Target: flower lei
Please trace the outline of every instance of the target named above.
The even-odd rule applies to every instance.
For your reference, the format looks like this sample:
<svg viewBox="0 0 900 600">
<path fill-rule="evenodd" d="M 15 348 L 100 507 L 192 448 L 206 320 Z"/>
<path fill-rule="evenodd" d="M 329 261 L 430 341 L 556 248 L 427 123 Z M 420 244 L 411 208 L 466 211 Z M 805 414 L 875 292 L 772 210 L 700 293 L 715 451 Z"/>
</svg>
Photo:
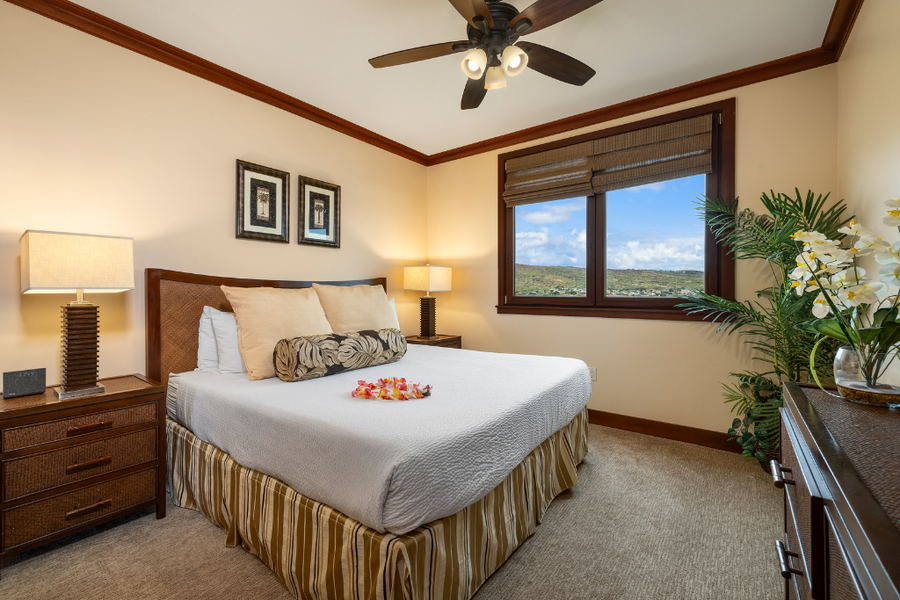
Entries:
<svg viewBox="0 0 900 600">
<path fill-rule="evenodd" d="M 358 380 L 358 387 L 350 394 L 355 398 L 374 400 L 404 401 L 424 398 L 431 395 L 432 386 L 427 385 L 423 388 L 418 384 L 407 384 L 405 378 L 393 378 L 381 379 L 374 383 L 368 383 L 363 380 Z"/>
</svg>

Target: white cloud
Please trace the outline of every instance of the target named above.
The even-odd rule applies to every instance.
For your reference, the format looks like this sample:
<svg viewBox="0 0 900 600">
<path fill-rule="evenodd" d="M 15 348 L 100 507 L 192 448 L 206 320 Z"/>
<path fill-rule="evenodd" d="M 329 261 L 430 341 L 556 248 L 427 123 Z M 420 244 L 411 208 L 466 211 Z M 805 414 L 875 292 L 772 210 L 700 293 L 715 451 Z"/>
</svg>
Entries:
<svg viewBox="0 0 900 600">
<path fill-rule="evenodd" d="M 624 189 L 624 191 L 631 193 L 638 193 L 645 190 L 649 190 L 658 193 L 663 192 L 666 188 L 666 182 L 656 182 L 658 183 L 647 184 Z"/>
<path fill-rule="evenodd" d="M 577 211 L 584 210 L 585 205 L 583 201 L 577 201 L 564 204 L 550 203 L 545 203 L 541 210 L 523 212 L 520 218 L 529 223 L 536 225 L 547 225 L 564 222 L 571 218 L 572 214 Z"/>
<path fill-rule="evenodd" d="M 670 238 L 654 242 L 638 240 L 631 240 L 608 247 L 607 262 L 609 268 L 620 269 L 631 269 L 702 270 L 704 265 L 704 250 L 702 237 L 686 237 L 684 238 Z"/>
<path fill-rule="evenodd" d="M 538 232 L 520 232 L 516 234 L 516 262 L 522 264 L 556 266 L 560 265 L 585 266 L 586 256 L 586 230 L 573 229 L 569 235 L 551 235 L 548 228 L 544 227 Z"/>
</svg>

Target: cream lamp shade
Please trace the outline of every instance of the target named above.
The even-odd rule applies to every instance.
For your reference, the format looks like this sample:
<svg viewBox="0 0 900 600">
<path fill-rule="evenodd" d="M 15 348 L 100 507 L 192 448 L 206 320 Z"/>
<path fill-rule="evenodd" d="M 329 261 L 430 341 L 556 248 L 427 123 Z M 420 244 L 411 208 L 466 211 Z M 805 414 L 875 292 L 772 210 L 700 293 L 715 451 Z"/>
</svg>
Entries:
<svg viewBox="0 0 900 600">
<path fill-rule="evenodd" d="M 508 76 L 515 76 L 522 72 L 527 67 L 528 61 L 528 56 L 521 48 L 514 46 L 508 46 L 503 52 L 501 56 L 501 61 L 503 69 Z"/>
<path fill-rule="evenodd" d="M 408 266 L 404 267 L 404 290 L 432 292 L 443 292 L 451 290 L 451 268 L 439 266 L 426 265 L 422 266 Z"/>
<path fill-rule="evenodd" d="M 20 239 L 21 261 L 21 290 L 22 294 L 37 293 L 75 293 L 79 290 L 89 293 L 115 293 L 134 289 L 133 238 L 27 230 Z"/>
<path fill-rule="evenodd" d="M 488 67 L 485 78 L 485 89 L 491 90 L 506 87 L 506 77 L 501 66 Z"/>
<path fill-rule="evenodd" d="M 475 49 L 468 53 L 463 60 L 461 64 L 462 70 L 470 79 L 477 80 L 481 79 L 487 66 L 487 56 L 483 49 Z"/>
</svg>

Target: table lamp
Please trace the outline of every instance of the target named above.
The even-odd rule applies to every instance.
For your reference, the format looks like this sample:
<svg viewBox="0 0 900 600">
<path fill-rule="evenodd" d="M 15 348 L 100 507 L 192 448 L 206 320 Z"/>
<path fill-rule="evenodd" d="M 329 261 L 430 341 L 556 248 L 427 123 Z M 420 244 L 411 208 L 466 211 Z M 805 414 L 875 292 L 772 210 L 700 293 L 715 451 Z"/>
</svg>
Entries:
<svg viewBox="0 0 900 600">
<path fill-rule="evenodd" d="M 103 393 L 106 387 L 98 383 L 99 359 L 98 306 L 84 301 L 84 293 L 115 293 L 134 289 L 133 254 L 133 239 L 129 238 L 27 230 L 20 239 L 21 261 L 21 293 L 26 294 L 75 293 L 77 299 L 62 307 L 62 385 L 54 389 L 60 399 Z"/>
<path fill-rule="evenodd" d="M 426 265 L 422 266 L 404 266 L 404 290 L 425 291 L 427 295 L 420 298 L 420 338 L 436 338 L 435 320 L 435 313 L 436 297 L 429 296 L 431 292 L 451 291 L 451 267 Z"/>
</svg>

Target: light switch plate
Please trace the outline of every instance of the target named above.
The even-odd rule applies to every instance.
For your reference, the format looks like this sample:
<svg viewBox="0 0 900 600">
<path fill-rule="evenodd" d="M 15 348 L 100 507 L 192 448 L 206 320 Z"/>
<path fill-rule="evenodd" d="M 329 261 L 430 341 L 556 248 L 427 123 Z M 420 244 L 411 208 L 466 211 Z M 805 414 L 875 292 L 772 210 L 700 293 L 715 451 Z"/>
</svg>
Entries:
<svg viewBox="0 0 900 600">
<path fill-rule="evenodd" d="M 592 381 L 597 381 L 597 369 L 595 368 L 589 368 L 590 376 Z"/>
</svg>

